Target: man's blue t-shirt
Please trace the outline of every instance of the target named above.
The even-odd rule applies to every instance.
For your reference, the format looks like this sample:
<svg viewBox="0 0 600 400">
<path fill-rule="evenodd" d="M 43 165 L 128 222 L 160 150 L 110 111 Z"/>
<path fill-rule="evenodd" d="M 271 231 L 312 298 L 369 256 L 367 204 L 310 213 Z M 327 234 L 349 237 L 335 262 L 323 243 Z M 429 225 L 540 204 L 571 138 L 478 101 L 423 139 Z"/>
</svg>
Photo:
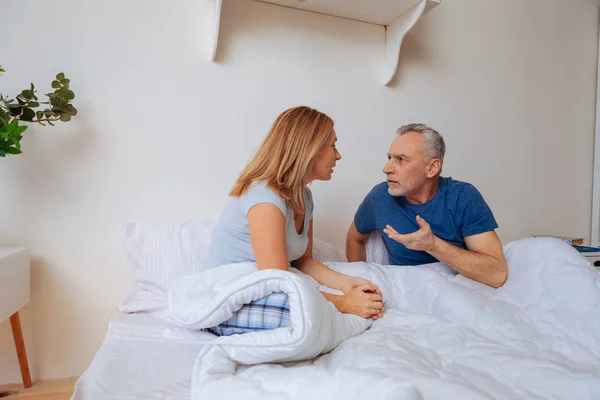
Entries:
<svg viewBox="0 0 600 400">
<path fill-rule="evenodd" d="M 364 235 L 376 230 L 381 233 L 388 251 L 391 265 L 419 265 L 439 261 L 426 252 L 411 250 L 387 236 L 382 230 L 389 224 L 400 234 L 412 233 L 420 229 L 415 217 L 419 215 L 430 224 L 433 234 L 446 241 L 461 248 L 466 249 L 464 237 L 495 230 L 498 226 L 492 212 L 480 193 L 472 184 L 441 177 L 437 192 L 431 200 L 422 204 L 412 204 L 403 196 L 393 196 L 388 193 L 387 181 L 376 185 L 364 199 L 354 217 L 354 223 L 357 230 Z"/>
</svg>

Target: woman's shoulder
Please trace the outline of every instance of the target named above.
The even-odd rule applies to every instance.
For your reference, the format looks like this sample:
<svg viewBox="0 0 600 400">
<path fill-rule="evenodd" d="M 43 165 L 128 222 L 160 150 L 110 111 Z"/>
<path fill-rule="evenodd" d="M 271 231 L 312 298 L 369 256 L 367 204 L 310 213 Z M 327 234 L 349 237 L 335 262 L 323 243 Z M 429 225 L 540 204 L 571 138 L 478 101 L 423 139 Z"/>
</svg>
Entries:
<svg viewBox="0 0 600 400">
<path fill-rule="evenodd" d="M 284 200 L 275 190 L 270 187 L 266 181 L 255 181 L 250 184 L 247 190 L 241 197 L 247 196 L 260 195 L 264 195 L 278 198 Z"/>
<path fill-rule="evenodd" d="M 244 206 L 246 213 L 253 206 L 259 203 L 267 202 L 276 205 L 286 216 L 287 212 L 287 202 L 274 190 L 270 187 L 266 181 L 254 181 L 244 194 L 240 197 L 240 201 Z"/>
</svg>

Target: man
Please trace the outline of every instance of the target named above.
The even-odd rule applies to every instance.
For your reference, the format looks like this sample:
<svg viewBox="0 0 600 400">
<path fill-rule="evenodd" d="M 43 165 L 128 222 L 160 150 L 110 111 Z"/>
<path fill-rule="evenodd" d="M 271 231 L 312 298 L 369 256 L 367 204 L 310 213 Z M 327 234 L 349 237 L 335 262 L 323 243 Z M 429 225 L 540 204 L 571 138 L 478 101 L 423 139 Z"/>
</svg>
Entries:
<svg viewBox="0 0 600 400">
<path fill-rule="evenodd" d="M 350 261 L 366 261 L 365 242 L 371 232 L 378 231 L 382 234 L 390 259 L 390 265 L 418 265 L 440 261 L 466 277 L 495 288 L 502 286 L 507 278 L 507 267 L 501 243 L 495 231 L 498 226 L 492 212 L 477 189 L 470 184 L 440 176 L 445 152 L 445 144 L 441 134 L 424 124 L 410 124 L 399 129 L 397 138 L 392 142 L 388 155 L 388 161 L 383 169 L 388 181 L 375 186 L 361 203 L 347 234 L 347 256 Z"/>
</svg>

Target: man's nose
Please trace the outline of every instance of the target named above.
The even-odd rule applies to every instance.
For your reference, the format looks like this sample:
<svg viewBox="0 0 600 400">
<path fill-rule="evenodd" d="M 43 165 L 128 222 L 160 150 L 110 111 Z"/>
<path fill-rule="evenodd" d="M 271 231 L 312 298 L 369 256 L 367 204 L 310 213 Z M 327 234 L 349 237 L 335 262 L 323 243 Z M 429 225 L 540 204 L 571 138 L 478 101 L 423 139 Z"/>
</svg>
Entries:
<svg viewBox="0 0 600 400">
<path fill-rule="evenodd" d="M 387 174 L 392 172 L 390 165 L 391 160 L 388 160 L 384 166 L 383 171 L 384 174 Z"/>
</svg>

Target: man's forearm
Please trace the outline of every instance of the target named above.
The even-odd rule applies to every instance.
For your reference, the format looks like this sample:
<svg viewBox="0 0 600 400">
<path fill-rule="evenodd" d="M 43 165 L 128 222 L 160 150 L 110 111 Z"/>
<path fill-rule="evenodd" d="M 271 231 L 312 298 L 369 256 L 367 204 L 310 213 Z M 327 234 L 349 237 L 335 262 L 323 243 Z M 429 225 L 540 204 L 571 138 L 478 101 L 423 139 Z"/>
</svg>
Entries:
<svg viewBox="0 0 600 400">
<path fill-rule="evenodd" d="M 502 286 L 505 282 L 507 277 L 506 266 L 503 260 L 487 254 L 474 252 L 462 249 L 436 237 L 434 247 L 427 252 L 443 263 L 447 265 L 462 275 L 468 278 L 490 286 L 496 288 Z"/>
<path fill-rule="evenodd" d="M 347 257 L 349 262 L 366 262 L 366 246 L 365 241 L 359 240 L 358 241 L 354 240 L 346 240 L 346 249 Z"/>
</svg>

